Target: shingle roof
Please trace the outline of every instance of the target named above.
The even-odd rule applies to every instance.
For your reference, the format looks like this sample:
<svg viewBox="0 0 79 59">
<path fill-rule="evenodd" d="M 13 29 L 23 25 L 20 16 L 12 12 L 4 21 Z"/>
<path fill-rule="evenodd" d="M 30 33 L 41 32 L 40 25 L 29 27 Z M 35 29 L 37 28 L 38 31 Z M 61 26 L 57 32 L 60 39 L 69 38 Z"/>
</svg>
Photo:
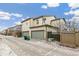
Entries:
<svg viewBox="0 0 79 59">
<path fill-rule="evenodd" d="M 39 18 L 47 16 L 46 17 L 52 16 L 53 15 L 41 15 L 43 16 L 34 17 L 26 19 L 25 20 L 20 23 L 22 23 L 31 19 L 36 20 L 34 19 L 39 19 Z M 56 18 L 57 17 L 53 16 L 54 17 Z"/>
<path fill-rule="evenodd" d="M 29 18 L 24 20 L 20 23 L 22 23 L 31 19 L 33 18 Z"/>
<path fill-rule="evenodd" d="M 66 22 L 65 18 L 58 18 L 50 21 L 54 21 L 58 20 L 63 19 L 65 23 L 66 23 Z"/>
<path fill-rule="evenodd" d="M 41 15 L 43 16 L 33 17 L 33 20 L 38 19 L 44 17 L 51 17 L 53 15 Z M 54 16 L 53 16 L 53 17 L 57 18 Z"/>
</svg>

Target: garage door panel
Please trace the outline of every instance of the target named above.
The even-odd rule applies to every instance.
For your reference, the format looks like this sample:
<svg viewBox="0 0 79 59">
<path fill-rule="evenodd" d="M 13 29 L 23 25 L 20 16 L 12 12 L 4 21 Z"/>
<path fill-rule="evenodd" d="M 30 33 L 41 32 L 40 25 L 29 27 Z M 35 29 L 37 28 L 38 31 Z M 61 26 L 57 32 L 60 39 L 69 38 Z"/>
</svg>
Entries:
<svg viewBox="0 0 79 59">
<path fill-rule="evenodd" d="M 44 31 L 32 31 L 31 36 L 32 34 L 32 39 L 44 39 Z"/>
</svg>

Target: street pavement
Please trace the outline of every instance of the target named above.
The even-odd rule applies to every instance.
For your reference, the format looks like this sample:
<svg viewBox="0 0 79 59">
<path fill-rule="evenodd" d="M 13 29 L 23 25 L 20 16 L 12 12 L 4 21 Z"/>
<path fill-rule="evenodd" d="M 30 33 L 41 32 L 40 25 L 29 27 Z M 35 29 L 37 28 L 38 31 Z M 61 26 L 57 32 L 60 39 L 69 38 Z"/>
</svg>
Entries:
<svg viewBox="0 0 79 59">
<path fill-rule="evenodd" d="M 29 41 L 22 39 L 24 38 L 17 38 L 10 36 L 0 36 L 1 39 L 2 37 L 2 42 L 9 46 L 10 49 L 18 56 L 79 56 L 79 48 L 72 48 L 61 46 L 60 47 L 59 42 L 48 42 L 44 41 L 30 40 Z M 0 40 L 0 42 L 1 42 L 1 41 Z"/>
</svg>

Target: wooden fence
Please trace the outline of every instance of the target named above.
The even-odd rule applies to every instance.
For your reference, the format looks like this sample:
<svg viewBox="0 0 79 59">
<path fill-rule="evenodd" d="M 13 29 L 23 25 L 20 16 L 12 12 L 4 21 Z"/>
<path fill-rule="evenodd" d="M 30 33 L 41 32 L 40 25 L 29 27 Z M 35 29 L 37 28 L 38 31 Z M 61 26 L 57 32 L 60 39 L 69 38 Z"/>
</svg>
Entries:
<svg viewBox="0 0 79 59">
<path fill-rule="evenodd" d="M 60 35 L 60 39 L 61 45 L 63 45 L 71 47 L 79 47 L 79 32 L 61 32 Z"/>
</svg>

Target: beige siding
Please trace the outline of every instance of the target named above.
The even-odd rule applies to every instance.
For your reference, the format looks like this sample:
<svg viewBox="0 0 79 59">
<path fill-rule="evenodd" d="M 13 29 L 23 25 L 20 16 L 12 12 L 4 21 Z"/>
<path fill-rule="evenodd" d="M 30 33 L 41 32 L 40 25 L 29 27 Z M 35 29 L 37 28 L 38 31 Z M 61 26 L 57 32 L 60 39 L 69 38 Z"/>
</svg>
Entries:
<svg viewBox="0 0 79 59">
<path fill-rule="evenodd" d="M 25 22 L 23 23 L 22 24 L 22 31 L 28 31 L 29 30 L 29 26 L 25 24 L 27 23 Z"/>
<path fill-rule="evenodd" d="M 55 17 L 53 16 L 44 16 L 46 17 L 42 17 L 34 20 L 33 19 L 26 21 L 22 23 L 22 31 L 26 31 L 27 30 L 28 32 L 29 28 L 29 27 L 42 25 L 46 24 L 51 25 L 56 27 L 60 27 L 59 26 L 64 24 L 65 23 L 63 19 L 54 21 L 52 21 L 52 24 L 51 21 L 52 20 L 55 20 Z M 47 18 L 46 19 L 45 23 L 43 22 L 43 18 Z M 39 23 L 37 25 L 37 19 Z"/>
<path fill-rule="evenodd" d="M 30 25 L 31 27 L 35 24 L 33 19 L 30 20 Z"/>
<path fill-rule="evenodd" d="M 38 30 L 45 30 L 45 27 L 40 27 L 36 28 L 32 28 L 31 31 Z"/>
<path fill-rule="evenodd" d="M 47 24 L 50 25 L 51 20 L 54 20 L 56 18 L 53 16 L 47 16 L 40 18 L 36 19 L 33 21 L 33 25 L 31 26 L 35 26 Z M 47 18 L 46 19 L 45 23 L 43 23 L 43 18 Z M 37 19 L 39 22 L 39 24 L 37 24 Z"/>
<path fill-rule="evenodd" d="M 47 31 L 50 32 L 48 31 L 57 32 L 57 29 L 56 29 L 52 27 L 47 27 Z"/>
<path fill-rule="evenodd" d="M 46 24 L 50 25 L 51 20 L 54 20 L 56 18 L 52 16 L 50 17 L 45 17 L 46 19 L 45 25 Z"/>
<path fill-rule="evenodd" d="M 60 27 L 60 26 L 65 24 L 65 21 L 63 19 L 59 19 L 61 20 L 52 21 L 51 25 L 56 27 Z"/>
<path fill-rule="evenodd" d="M 43 27 L 32 28 L 31 31 L 38 30 L 46 30 L 46 27 L 45 26 Z M 47 27 L 47 31 L 57 32 L 57 29 L 56 29 L 52 27 Z"/>
<path fill-rule="evenodd" d="M 29 31 L 30 30 L 31 22 L 32 19 L 28 20 L 22 23 L 22 31 Z"/>
<path fill-rule="evenodd" d="M 52 22 L 52 24 L 51 24 L 51 20 L 55 20 L 55 17 L 54 16 L 43 16 L 43 17 L 39 17 L 40 18 L 30 19 L 30 20 L 25 21 L 22 23 L 22 32 L 24 32 L 24 31 L 29 31 L 29 34 L 31 38 L 31 33 L 32 31 L 40 31 L 40 30 L 43 30 L 44 31 L 44 39 L 47 40 L 47 32 L 55 32 L 58 33 L 58 29 L 55 28 L 53 27 L 50 27 L 51 25 L 54 25 L 56 27 L 59 26 L 59 20 L 54 22 Z M 63 24 L 64 23 L 65 23 L 64 20 L 60 20 L 61 23 Z M 46 18 L 45 23 L 43 22 L 43 18 Z M 50 25 L 46 27 L 46 26 L 44 26 L 46 24 L 47 25 Z M 39 23 L 37 24 L 37 19 Z M 43 26 L 42 26 L 43 25 Z"/>
<path fill-rule="evenodd" d="M 35 19 L 33 22 L 34 24 L 31 26 L 35 26 L 42 25 L 42 18 L 38 18 L 40 19 Z M 39 24 L 37 24 L 37 20 L 39 21 Z"/>
</svg>

